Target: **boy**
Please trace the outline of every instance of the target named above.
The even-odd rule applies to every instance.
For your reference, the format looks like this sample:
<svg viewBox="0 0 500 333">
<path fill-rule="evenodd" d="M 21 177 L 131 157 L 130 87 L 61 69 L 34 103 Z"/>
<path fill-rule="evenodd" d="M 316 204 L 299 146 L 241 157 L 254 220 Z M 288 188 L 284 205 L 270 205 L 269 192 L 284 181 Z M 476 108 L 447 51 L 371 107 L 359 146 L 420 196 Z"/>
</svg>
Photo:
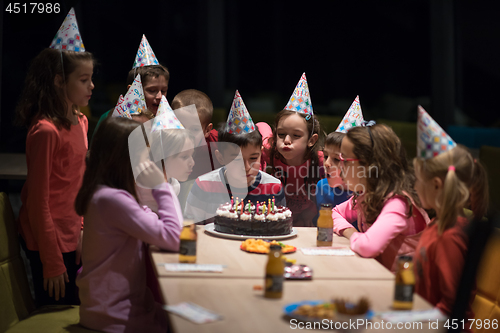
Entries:
<svg viewBox="0 0 500 333">
<path fill-rule="evenodd" d="M 177 117 L 186 129 L 190 130 L 195 139 L 194 141 L 195 151 L 194 155 L 195 165 L 192 173 L 190 179 L 195 179 L 201 175 L 212 171 L 222 166 L 213 158 L 212 154 L 211 143 L 218 141 L 217 130 L 213 129 L 212 119 L 213 113 L 213 104 L 209 97 L 204 93 L 195 89 L 187 89 L 177 94 L 172 101 L 172 107 Z M 192 112 L 193 109 L 184 107 L 195 104 L 197 113 Z M 206 139 L 204 144 L 203 139 Z"/>
<path fill-rule="evenodd" d="M 218 142 L 215 154 L 218 161 L 224 166 L 209 173 L 198 177 L 188 196 L 184 216 L 194 218 L 195 222 L 211 223 L 219 205 L 231 201 L 231 197 L 242 199 L 245 204 L 249 200 L 254 204 L 264 202 L 274 197 L 276 205 L 286 205 L 283 186 L 279 180 L 272 176 L 259 170 L 260 164 L 262 144 L 262 136 L 254 125 L 238 92 L 237 92 L 226 124 L 222 125 L 218 133 Z M 240 124 L 244 123 L 246 128 L 235 131 L 236 123 Z"/>
</svg>

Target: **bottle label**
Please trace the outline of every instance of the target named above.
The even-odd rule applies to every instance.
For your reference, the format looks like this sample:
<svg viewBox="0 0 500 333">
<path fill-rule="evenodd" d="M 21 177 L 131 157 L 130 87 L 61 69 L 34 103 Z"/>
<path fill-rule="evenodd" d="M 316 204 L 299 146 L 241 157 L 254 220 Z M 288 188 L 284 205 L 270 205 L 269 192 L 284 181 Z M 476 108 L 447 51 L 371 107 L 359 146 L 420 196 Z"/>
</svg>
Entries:
<svg viewBox="0 0 500 333">
<path fill-rule="evenodd" d="M 284 275 L 274 275 L 266 274 L 266 291 L 271 292 L 282 292 L 283 288 Z"/>
<path fill-rule="evenodd" d="M 396 301 L 405 302 L 413 302 L 414 285 L 413 285 L 396 284 L 395 289 L 395 299 Z"/>
<path fill-rule="evenodd" d="M 318 241 L 331 242 L 332 242 L 333 238 L 333 228 L 322 228 L 318 227 L 318 231 L 317 238 Z"/>
<path fill-rule="evenodd" d="M 180 243 L 180 247 L 179 252 L 181 255 L 188 256 L 196 256 L 196 241 L 192 240 L 181 240 Z"/>
</svg>

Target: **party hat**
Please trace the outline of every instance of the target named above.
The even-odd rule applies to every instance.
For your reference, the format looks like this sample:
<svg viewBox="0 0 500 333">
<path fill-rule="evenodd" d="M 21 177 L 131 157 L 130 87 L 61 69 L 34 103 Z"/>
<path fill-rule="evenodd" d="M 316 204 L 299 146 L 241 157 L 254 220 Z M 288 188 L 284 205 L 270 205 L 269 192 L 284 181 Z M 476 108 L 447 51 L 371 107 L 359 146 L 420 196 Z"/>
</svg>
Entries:
<svg viewBox="0 0 500 333">
<path fill-rule="evenodd" d="M 127 118 L 132 119 L 132 118 L 129 112 L 125 107 L 124 109 L 124 99 L 123 95 L 120 95 L 116 105 L 113 111 L 112 116 L 113 117 L 123 117 Z"/>
<path fill-rule="evenodd" d="M 285 107 L 285 109 L 307 114 L 312 116 L 313 110 L 311 100 L 306 77 L 305 73 L 303 73 L 290 99 Z"/>
<path fill-rule="evenodd" d="M 255 130 L 255 126 L 253 121 L 237 89 L 232 104 L 226 124 L 226 131 L 232 134 L 244 134 L 253 132 Z"/>
<path fill-rule="evenodd" d="M 347 131 L 353 127 L 360 126 L 363 121 L 364 121 L 362 112 L 359 100 L 359 96 L 356 96 L 355 100 L 354 100 L 335 132 L 347 133 Z"/>
<path fill-rule="evenodd" d="M 125 95 L 122 107 L 124 111 L 129 113 L 131 115 L 137 115 L 146 110 L 147 107 L 146 104 L 140 75 L 138 74 L 134 80 L 134 81 Z"/>
<path fill-rule="evenodd" d="M 184 129 L 184 127 L 178 119 L 175 114 L 167 100 L 165 96 L 162 96 L 158 110 L 152 126 L 152 132 L 164 129 Z"/>
<path fill-rule="evenodd" d="M 54 37 L 52 42 L 49 47 L 55 49 L 66 50 L 80 52 L 85 52 L 85 48 L 81 38 L 73 6 L 68 13 L 62 24 Z"/>
<path fill-rule="evenodd" d="M 137 54 L 132 68 L 143 67 L 141 66 L 159 65 L 159 63 L 148 41 L 145 36 L 144 34 L 143 36 L 137 52 Z"/>
<path fill-rule="evenodd" d="M 417 157 L 428 159 L 450 150 L 456 146 L 456 143 L 451 138 L 424 109 L 423 107 L 419 105 L 418 110 L 417 133 Z"/>
</svg>

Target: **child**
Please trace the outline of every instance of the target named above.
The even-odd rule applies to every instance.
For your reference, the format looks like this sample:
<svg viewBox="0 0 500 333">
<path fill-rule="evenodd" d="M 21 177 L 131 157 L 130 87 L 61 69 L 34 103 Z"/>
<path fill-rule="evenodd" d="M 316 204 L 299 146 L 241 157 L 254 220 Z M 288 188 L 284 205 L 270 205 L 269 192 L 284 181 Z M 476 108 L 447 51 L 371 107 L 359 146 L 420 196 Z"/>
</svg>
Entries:
<svg viewBox="0 0 500 333">
<path fill-rule="evenodd" d="M 313 114 L 306 77 L 304 73 L 284 110 L 278 113 L 275 120 L 275 127 L 269 144 L 264 151 L 263 156 L 271 174 L 280 179 L 285 189 L 286 202 L 292 212 L 293 226 L 314 226 L 313 220 L 318 213 L 315 200 L 316 188 L 319 179 L 324 178 L 323 161 L 323 154 L 319 149 L 318 141 L 320 130 L 319 122 Z M 264 137 L 269 135 L 260 122 L 259 129 Z"/>
<path fill-rule="evenodd" d="M 138 170 L 143 170 L 137 179 L 138 185 L 153 189 L 153 193 L 158 205 L 158 216 L 149 210 L 141 207 L 138 203 L 128 144 L 128 138 L 131 132 L 141 125 L 137 122 L 125 118 L 113 117 L 105 120 L 97 133 L 93 142 L 83 183 L 75 203 L 76 212 L 85 218 L 85 233 L 82 256 L 84 263 L 83 268 L 77 279 L 81 299 L 80 314 L 80 323 L 88 328 L 110 332 L 140 331 L 153 332 L 165 332 L 167 326 L 163 311 L 160 304 L 154 302 L 152 293 L 146 285 L 146 261 L 147 251 L 143 243 L 152 244 L 169 251 L 178 251 L 182 217 L 180 206 L 171 186 L 165 182 L 163 174 L 153 162 L 147 160 L 138 165 Z"/>
<path fill-rule="evenodd" d="M 148 110 L 140 113 L 132 114 L 133 119 L 143 123 L 151 119 L 156 115 L 162 96 L 166 96 L 170 77 L 168 69 L 159 63 L 145 36 L 143 35 L 133 67 L 129 72 L 127 78 L 127 90 L 130 88 L 138 74 L 140 73 L 146 105 Z M 96 132 L 102 121 L 112 114 L 112 109 L 104 113 L 99 120 L 94 131 Z"/>
<path fill-rule="evenodd" d="M 326 138 L 323 151 L 324 157 L 324 165 L 327 178 L 319 181 L 317 186 L 316 204 L 319 211 L 322 203 L 331 203 L 333 207 L 347 200 L 352 193 L 347 190 L 340 175 L 340 161 L 339 157 L 342 140 L 349 129 L 353 127 L 358 126 L 362 123 L 363 117 L 359 101 L 359 96 L 356 97 L 335 132 L 330 133 Z M 353 225 L 357 226 L 354 221 Z"/>
<path fill-rule="evenodd" d="M 418 127 L 419 131 L 419 156 L 424 157 L 414 159 L 416 179 L 415 188 L 423 208 L 435 210 L 436 216 L 422 234 L 414 255 L 414 266 L 416 279 L 415 290 L 418 294 L 435 306 L 447 316 L 451 314 L 465 259 L 468 240 L 463 228 L 467 226 L 468 221 L 463 214 L 463 208 L 470 202 L 474 216 L 481 217 L 485 215 L 488 205 L 488 186 L 486 173 L 480 163 L 476 161 L 464 147 L 458 146 L 420 106 Z M 468 319 L 475 318 L 471 306 L 474 296 L 474 291 L 470 298 L 466 314 Z M 443 138 L 440 143 L 447 141 L 443 146 L 437 147 L 433 143 L 434 137 Z"/>
<path fill-rule="evenodd" d="M 201 175 L 212 171 L 221 167 L 220 163 L 213 157 L 211 143 L 217 142 L 218 131 L 213 128 L 212 120 L 213 112 L 213 104 L 209 97 L 204 93 L 195 89 L 187 89 L 177 94 L 172 101 L 172 107 L 175 111 L 176 115 L 183 125 L 191 132 L 195 139 L 195 152 L 194 156 L 196 163 L 190 179 L 195 179 Z M 189 108 L 188 105 L 195 105 L 196 110 Z"/>
<path fill-rule="evenodd" d="M 250 201 L 255 204 L 259 202 L 266 202 L 274 197 L 276 204 L 285 206 L 286 202 L 282 186 L 279 180 L 259 170 L 260 165 L 262 142 L 262 136 L 255 126 L 237 90 L 229 115 L 227 123 L 222 125 L 218 133 L 218 142 L 215 154 L 220 163 L 224 166 L 209 173 L 198 177 L 188 196 L 184 215 L 194 218 L 196 222 L 211 222 L 219 205 L 231 201 L 232 197 L 246 202 Z"/>
<path fill-rule="evenodd" d="M 397 135 L 386 125 L 368 125 L 351 128 L 342 141 L 340 159 L 342 178 L 348 189 L 354 193 L 353 197 L 333 209 L 332 216 L 334 220 L 334 231 L 338 234 L 350 239 L 350 246 L 353 251 L 364 257 L 376 258 L 380 263 L 394 272 L 398 255 L 413 255 L 419 237 L 429 220 L 426 212 L 415 204 L 415 195 L 413 189 L 413 177 L 406 159 L 406 154 Z M 358 233 L 350 222 L 357 220 Z"/>
<path fill-rule="evenodd" d="M 32 62 L 28 72 L 20 102 L 16 110 L 18 123 L 28 127 L 26 146 L 26 154 L 28 175 L 21 194 L 22 204 L 19 215 L 19 230 L 32 271 L 35 296 L 37 306 L 56 303 L 65 304 L 79 304 L 75 283 L 76 273 L 79 267 L 79 252 L 77 248 L 79 244 L 82 225 L 82 218 L 72 209 L 75 198 L 82 181 L 87 150 L 87 118 L 77 109 L 88 104 L 94 86 L 92 78 L 94 64 L 92 55 L 84 50 L 83 44 L 73 43 L 78 51 L 63 51 L 51 48 L 44 49 Z M 52 46 L 56 47 L 67 46 L 68 38 L 82 41 L 77 30 L 72 30 L 68 37 L 57 34 Z M 76 23 L 72 8 L 61 28 Z"/>
</svg>

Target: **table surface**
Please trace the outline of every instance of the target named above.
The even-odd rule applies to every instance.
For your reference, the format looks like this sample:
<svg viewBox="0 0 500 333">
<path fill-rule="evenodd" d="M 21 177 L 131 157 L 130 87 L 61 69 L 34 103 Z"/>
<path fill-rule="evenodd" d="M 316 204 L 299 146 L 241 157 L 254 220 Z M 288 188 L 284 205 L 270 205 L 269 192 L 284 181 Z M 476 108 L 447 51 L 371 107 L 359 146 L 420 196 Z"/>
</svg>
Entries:
<svg viewBox="0 0 500 333">
<path fill-rule="evenodd" d="M 282 299 L 274 300 L 263 298 L 263 291 L 254 290 L 253 285 L 263 285 L 263 274 L 261 280 L 251 279 L 224 279 L 184 278 L 160 277 L 159 281 L 162 292 L 167 298 L 167 303 L 173 305 L 183 302 L 192 302 L 223 316 L 223 320 L 207 324 L 198 325 L 176 315 L 170 315 L 171 325 L 175 332 L 269 332 L 280 332 L 297 331 L 297 323 L 284 315 L 283 310 L 285 305 L 306 300 L 330 300 L 334 298 L 343 298 L 347 300 L 356 301 L 362 296 L 368 297 L 371 304 L 371 309 L 376 312 L 390 311 L 394 293 L 394 282 L 389 280 L 323 280 L 301 281 L 285 281 Z M 431 305 L 415 294 L 414 299 L 414 310 L 420 310 L 432 309 Z M 402 330 L 406 332 L 439 332 L 429 328 L 429 322 L 423 322 L 421 327 L 414 326 L 415 329 Z M 394 324 L 393 329 L 384 329 L 380 326 L 369 327 L 364 332 L 382 332 L 386 331 L 399 332 Z M 378 317 L 372 319 L 373 325 L 377 322 L 381 325 L 382 320 Z"/>
<path fill-rule="evenodd" d="M 199 226 L 197 232 L 198 236 L 197 251 L 197 264 L 219 264 L 226 265 L 222 273 L 168 272 L 161 263 L 178 263 L 178 254 L 159 251 L 151 251 L 152 260 L 155 264 L 157 276 L 162 277 L 186 277 L 227 278 L 245 278 L 262 279 L 267 261 L 267 255 L 248 253 L 240 249 L 241 240 L 234 240 L 215 237 L 205 232 L 203 226 Z M 393 281 L 394 275 L 377 261 L 369 258 L 362 258 L 357 255 L 353 256 L 314 256 L 304 255 L 299 248 L 316 247 L 316 228 L 298 227 L 298 236 L 281 242 L 292 245 L 298 248 L 295 253 L 284 255 L 288 258 L 297 260 L 296 264 L 307 264 L 313 271 L 313 279 L 346 279 L 369 280 L 388 280 Z M 345 238 L 334 234 L 333 245 L 349 248 L 349 241 Z"/>
<path fill-rule="evenodd" d="M 2 153 L 0 155 L 0 179 L 26 179 L 27 173 L 26 154 Z"/>
</svg>

